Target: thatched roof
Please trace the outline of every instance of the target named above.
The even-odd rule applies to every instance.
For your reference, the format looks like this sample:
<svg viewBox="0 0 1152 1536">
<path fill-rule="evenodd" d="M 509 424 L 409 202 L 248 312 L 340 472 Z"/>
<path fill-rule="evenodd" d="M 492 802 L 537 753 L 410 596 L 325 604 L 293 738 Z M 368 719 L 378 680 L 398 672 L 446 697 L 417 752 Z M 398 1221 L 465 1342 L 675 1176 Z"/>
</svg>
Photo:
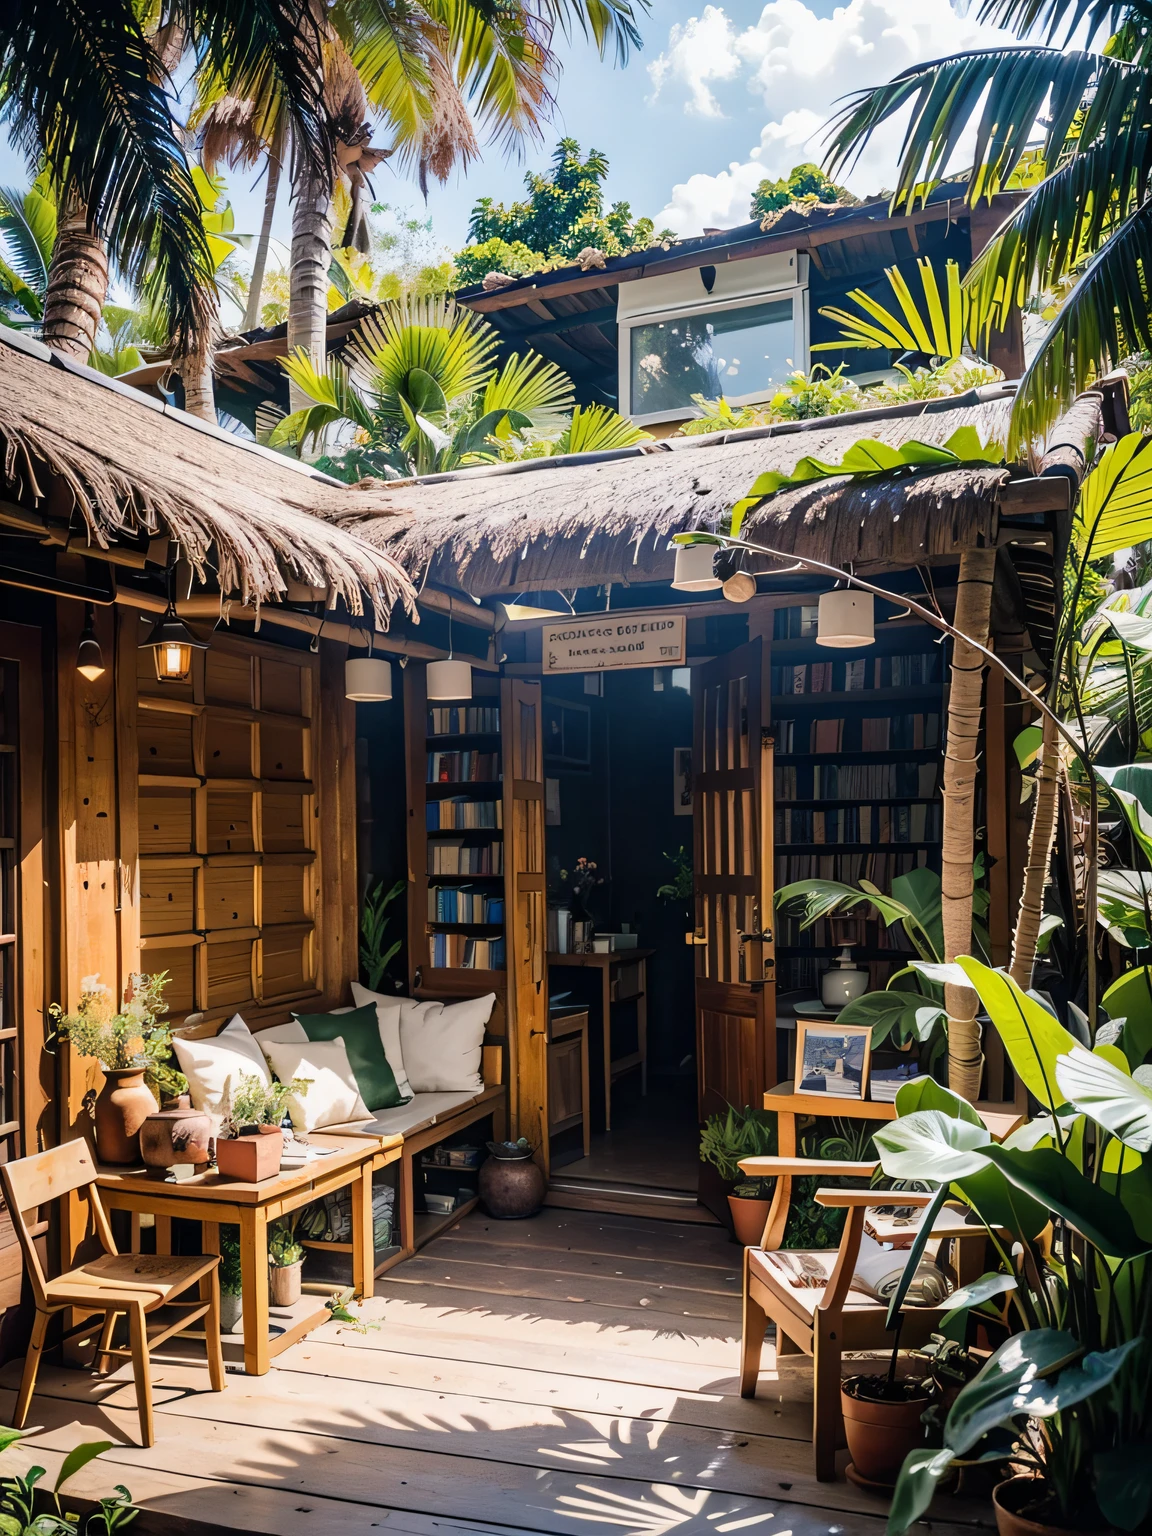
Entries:
<svg viewBox="0 0 1152 1536">
<path fill-rule="evenodd" d="M 400 483 L 369 482 L 353 493 L 341 524 L 392 554 L 418 581 L 426 579 L 481 595 L 612 582 L 668 581 L 674 564 L 668 537 L 677 532 L 718 526 L 763 470 L 791 470 L 804 454 L 834 461 L 863 436 L 896 445 L 913 438 L 942 445 L 959 426 L 974 425 L 984 442 L 1005 440 L 1014 386 L 989 386 L 958 397 L 811 421 L 647 444 L 636 449 L 526 462 Z M 991 537 L 997 513 L 997 491 L 1010 477 L 1007 469 L 976 469 L 861 485 L 841 478 L 776 498 L 748 522 L 749 537 L 770 532 L 773 545 L 837 563 L 853 559 L 900 565 L 955 553 Z"/>
<path fill-rule="evenodd" d="M 353 613 L 362 613 L 366 595 L 382 628 L 397 601 L 411 610 L 415 595 L 410 579 L 389 552 L 336 525 L 337 515 L 346 510 L 347 488 L 276 453 L 256 447 L 51 353 L 39 344 L 0 328 L 0 434 L 5 482 L 25 502 L 39 501 L 49 489 L 44 471 L 68 488 L 90 543 L 103 549 L 118 540 L 167 532 L 202 580 L 212 573 L 223 594 L 255 605 L 284 597 L 290 580 L 327 591 L 330 608 L 341 598 Z"/>
</svg>

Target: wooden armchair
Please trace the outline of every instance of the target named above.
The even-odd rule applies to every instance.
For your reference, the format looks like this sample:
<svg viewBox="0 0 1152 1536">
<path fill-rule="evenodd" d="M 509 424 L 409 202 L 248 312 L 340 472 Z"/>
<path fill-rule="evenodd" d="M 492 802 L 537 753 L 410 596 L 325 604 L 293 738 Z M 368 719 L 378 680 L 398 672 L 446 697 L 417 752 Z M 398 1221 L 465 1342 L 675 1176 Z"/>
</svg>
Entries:
<svg viewBox="0 0 1152 1536">
<path fill-rule="evenodd" d="M 93 1361 L 98 1372 L 107 1370 L 110 1357 L 121 1356 L 132 1359 L 142 1443 L 147 1448 L 155 1441 L 150 1375 L 150 1350 L 203 1318 L 211 1390 L 222 1391 L 226 1387 L 221 1344 L 218 1256 L 119 1255 L 98 1192 L 93 1154 L 84 1140 L 76 1140 L 0 1167 L 0 1181 L 31 1282 L 36 1311 L 13 1420 L 15 1428 L 25 1427 L 51 1315 L 69 1309 L 105 1315 Z M 80 1190 L 89 1205 L 94 1235 L 103 1252 L 51 1280 L 45 1276 L 30 1228 L 40 1207 Z M 128 1315 L 130 1348 L 112 1348 L 113 1329 L 119 1314 Z M 163 1306 L 169 1317 L 150 1334 L 147 1316 Z M 65 1338 L 94 1332 L 90 1321 L 68 1331 Z M 199 1287 L 197 1301 L 174 1301 L 195 1284 Z"/>
<path fill-rule="evenodd" d="M 741 1395 L 755 1397 L 763 1342 L 769 1320 L 775 1324 L 777 1354 L 804 1353 L 814 1357 L 813 1444 L 817 1479 L 834 1480 L 836 1452 L 843 1441 L 840 1389 L 842 1352 L 891 1349 L 893 1336 L 885 1330 L 887 1304 L 851 1287 L 869 1207 L 929 1205 L 933 1194 L 877 1189 L 819 1189 L 814 1197 L 821 1206 L 846 1209 L 847 1217 L 838 1250 L 790 1251 L 789 1258 L 802 1273 L 792 1284 L 784 1267 L 767 1256 L 781 1248 L 794 1176 L 872 1176 L 876 1163 L 840 1163 L 802 1158 L 756 1157 L 743 1160 L 739 1167 L 749 1176 L 777 1177 L 777 1186 L 761 1246 L 745 1249 L 743 1280 L 743 1319 L 740 1372 Z M 966 1222 L 964 1210 L 946 1206 L 933 1226 L 933 1238 L 958 1238 L 957 1276 L 962 1284 L 982 1273 L 986 1229 Z M 925 1343 L 951 1305 L 945 1301 L 939 1306 L 905 1306 L 900 1336 L 901 1348 Z"/>
</svg>

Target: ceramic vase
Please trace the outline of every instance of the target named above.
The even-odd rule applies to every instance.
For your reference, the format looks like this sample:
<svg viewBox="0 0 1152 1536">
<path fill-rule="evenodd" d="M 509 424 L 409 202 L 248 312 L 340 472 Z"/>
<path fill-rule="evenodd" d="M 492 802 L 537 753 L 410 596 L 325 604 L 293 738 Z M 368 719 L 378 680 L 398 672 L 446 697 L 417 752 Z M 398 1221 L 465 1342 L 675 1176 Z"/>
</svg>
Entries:
<svg viewBox="0 0 1152 1536">
<path fill-rule="evenodd" d="M 543 1171 L 530 1156 L 514 1158 L 489 1156 L 481 1166 L 478 1181 L 478 1192 L 488 1214 L 497 1219 L 522 1219 L 533 1216 L 541 1209 L 546 1189 Z"/>
<path fill-rule="evenodd" d="M 193 1109 L 188 1094 L 177 1096 L 174 1103 L 164 1109 L 153 1111 L 142 1124 L 139 1135 L 141 1158 L 152 1176 L 162 1177 L 175 1164 L 181 1163 L 204 1167 L 210 1162 L 213 1121 L 207 1113 Z"/>
<path fill-rule="evenodd" d="M 97 1157 L 101 1163 L 113 1165 L 132 1165 L 141 1161 L 140 1130 L 146 1120 L 157 1108 L 156 1100 L 145 1082 L 145 1072 L 142 1067 L 121 1069 L 104 1069 L 105 1081 L 94 1105 L 94 1127 Z"/>
<path fill-rule="evenodd" d="M 742 1197 L 730 1194 L 727 1197 L 736 1242 L 746 1246 L 760 1246 L 772 1199 Z"/>
<path fill-rule="evenodd" d="M 271 1307 L 289 1307 L 301 1298 L 301 1279 L 303 1260 L 290 1265 L 271 1265 L 269 1269 L 269 1302 Z"/>
<path fill-rule="evenodd" d="M 923 1444 L 926 1430 L 920 1418 L 931 1401 L 926 1388 L 901 1400 L 889 1401 L 858 1395 L 854 1389 L 858 1382 L 872 1383 L 876 1377 L 848 1377 L 842 1384 L 841 1399 L 845 1434 L 853 1469 L 860 1481 L 874 1485 L 889 1486 L 894 1484 L 908 1452 Z"/>
</svg>

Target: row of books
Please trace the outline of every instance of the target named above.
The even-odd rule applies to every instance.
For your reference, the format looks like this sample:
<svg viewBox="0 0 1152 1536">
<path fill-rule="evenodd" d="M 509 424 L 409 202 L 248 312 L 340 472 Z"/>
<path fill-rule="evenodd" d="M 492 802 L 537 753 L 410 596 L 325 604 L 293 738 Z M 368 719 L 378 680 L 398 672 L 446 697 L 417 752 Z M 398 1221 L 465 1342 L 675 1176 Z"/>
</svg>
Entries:
<svg viewBox="0 0 1152 1536">
<path fill-rule="evenodd" d="M 775 818 L 775 835 L 778 842 L 823 844 L 846 843 L 880 844 L 937 841 L 941 834 L 941 806 L 937 804 L 869 805 L 865 804 L 823 811 L 777 808 Z"/>
<path fill-rule="evenodd" d="M 893 876 L 909 873 L 913 868 L 927 865 L 929 851 L 921 849 L 902 853 L 879 853 L 865 852 L 830 854 L 797 854 L 777 855 L 775 861 L 775 881 L 777 889 L 800 880 L 813 879 L 834 880 L 854 885 L 864 878 L 884 890 L 888 889 Z"/>
<path fill-rule="evenodd" d="M 800 695 L 835 692 L 863 692 L 873 689 L 921 686 L 939 682 L 941 678 L 941 655 L 938 650 L 911 654 L 899 653 L 887 656 L 772 666 L 770 670 L 771 691 L 775 695 Z"/>
<path fill-rule="evenodd" d="M 466 844 L 461 840 L 450 839 L 428 843 L 428 874 L 466 875 L 471 874 L 499 874 L 503 872 L 503 843 Z"/>
<path fill-rule="evenodd" d="M 920 763 L 850 764 L 779 765 L 774 768 L 774 790 L 777 803 L 797 800 L 892 800 L 904 797 L 930 798 L 935 794 L 938 764 Z"/>
<path fill-rule="evenodd" d="M 475 939 L 459 934 L 446 933 L 429 935 L 430 964 L 434 968 L 450 968 L 500 970 L 505 969 L 505 939 Z"/>
<path fill-rule="evenodd" d="M 494 706 L 453 705 L 441 707 L 430 707 L 428 711 L 428 735 L 480 733 L 497 733 L 500 729 L 500 709 Z"/>
<path fill-rule="evenodd" d="M 474 800 L 463 797 L 451 797 L 426 802 L 426 825 L 428 830 L 465 830 L 502 828 L 502 802 L 498 800 Z"/>
<path fill-rule="evenodd" d="M 930 712 L 889 715 L 846 720 L 842 717 L 823 717 L 805 721 L 779 719 L 773 722 L 772 730 L 777 754 L 788 755 L 798 751 L 820 754 L 848 751 L 915 750 L 940 746 L 940 713 Z"/>
<path fill-rule="evenodd" d="M 429 752 L 427 763 L 427 782 L 491 782 L 501 778 L 499 753 L 494 752 L 481 752 L 472 750 Z"/>
<path fill-rule="evenodd" d="M 504 922 L 504 900 L 502 896 L 496 896 L 466 887 L 439 886 L 428 888 L 428 919 L 435 922 L 483 923 L 495 924 Z"/>
</svg>

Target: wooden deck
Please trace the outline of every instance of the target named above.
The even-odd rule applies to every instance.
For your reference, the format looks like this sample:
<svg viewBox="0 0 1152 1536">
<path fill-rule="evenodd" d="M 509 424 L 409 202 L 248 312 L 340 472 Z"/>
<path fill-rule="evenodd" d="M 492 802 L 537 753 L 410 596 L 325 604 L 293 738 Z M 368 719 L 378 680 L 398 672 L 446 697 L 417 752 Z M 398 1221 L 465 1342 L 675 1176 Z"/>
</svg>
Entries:
<svg viewBox="0 0 1152 1536">
<path fill-rule="evenodd" d="M 76 1496 L 96 1495 L 123 1481 L 143 1506 L 240 1531 L 282 1536 L 366 1536 L 375 1531 L 445 1536 L 601 1532 L 613 1536 L 682 1536 L 764 1530 L 767 1536 L 883 1536 L 885 1505 L 845 1483 L 817 1484 L 810 1470 L 810 1367 L 793 1356 L 778 1363 L 766 1348 L 760 1398 L 748 1403 L 736 1395 L 740 1252 L 717 1229 L 550 1208 L 531 1223 L 497 1223 L 474 1213 L 377 1283 L 377 1297 L 365 1310 L 382 1326 L 364 1337 L 330 1324 L 281 1355 L 265 1378 L 231 1375 L 226 1393 L 211 1394 L 202 1366 L 156 1364 L 157 1444 L 151 1451 L 120 1443 L 70 1485 Z M 6 1453 L 0 1471 L 38 1460 L 53 1472 L 64 1452 L 81 1439 L 131 1440 L 137 1428 L 131 1381 L 45 1367 L 31 1416 L 44 1432 Z M 960 1536 L 993 1524 L 988 1504 L 942 1500 L 933 1511 L 932 1536 Z M 15 1366 L 4 1373 L 0 1420 L 9 1422 Z"/>
</svg>

